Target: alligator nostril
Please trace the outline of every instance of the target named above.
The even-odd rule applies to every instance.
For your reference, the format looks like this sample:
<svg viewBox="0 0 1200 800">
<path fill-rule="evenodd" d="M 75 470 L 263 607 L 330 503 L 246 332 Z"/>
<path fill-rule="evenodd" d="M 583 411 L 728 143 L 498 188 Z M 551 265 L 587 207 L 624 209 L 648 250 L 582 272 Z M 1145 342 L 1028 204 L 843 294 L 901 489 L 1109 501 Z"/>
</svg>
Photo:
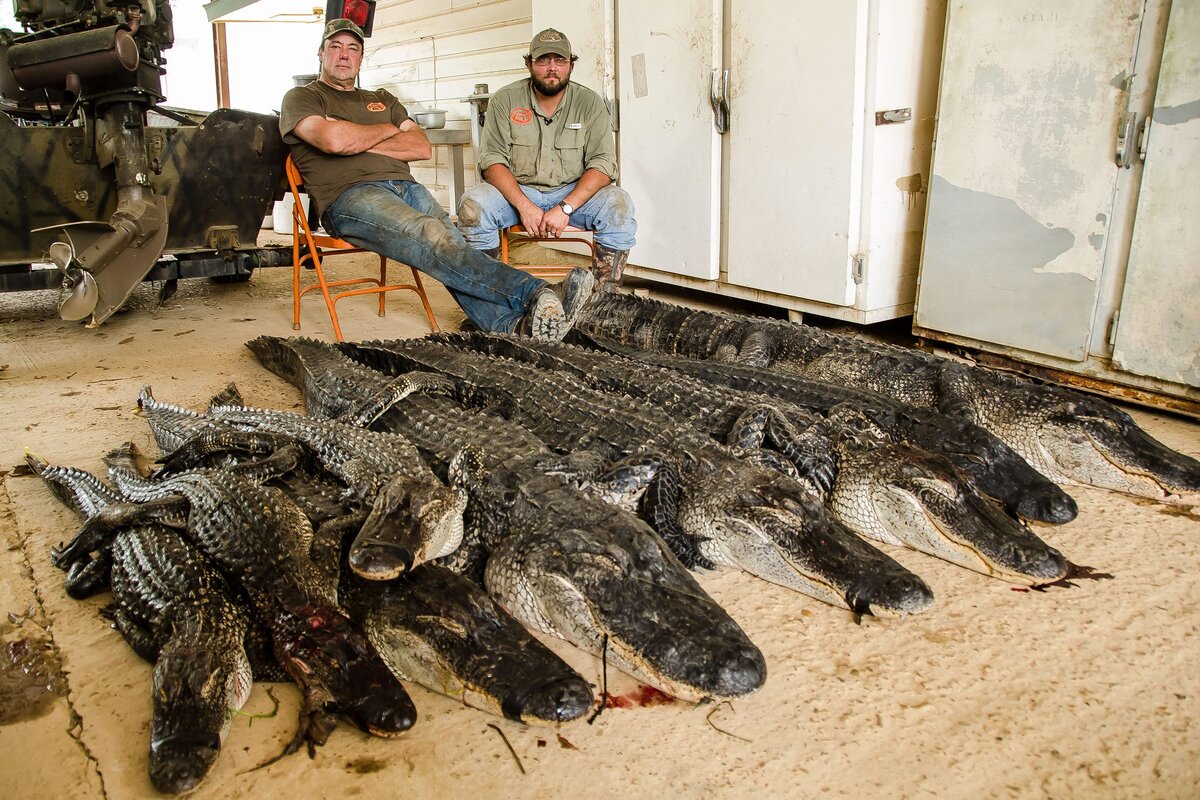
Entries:
<svg viewBox="0 0 1200 800">
<path fill-rule="evenodd" d="M 1022 495 L 1016 503 L 1015 512 L 1020 518 L 1045 522 L 1053 524 L 1064 524 L 1073 520 L 1077 516 L 1078 510 L 1077 505 L 1073 498 L 1065 492 L 1055 487 L 1054 491 L 1030 492 Z"/>
<path fill-rule="evenodd" d="M 1054 581 L 1059 580 L 1066 576 L 1068 567 L 1065 557 L 1055 549 L 1047 547 L 1043 550 L 1036 552 L 1027 567 L 1027 575 L 1047 581 Z"/>
<path fill-rule="evenodd" d="M 412 570 L 415 560 L 415 556 L 411 549 L 395 543 L 378 540 L 368 540 L 360 543 L 350 551 L 348 559 L 352 570 L 363 577 L 368 577 L 375 574 L 393 575 L 397 573 Z"/>
<path fill-rule="evenodd" d="M 905 572 L 884 580 L 873 586 L 864 587 L 864 591 L 852 597 L 851 608 L 860 613 L 887 612 L 893 614 L 914 614 L 925 610 L 932 605 L 934 598 L 932 591 L 921 579 L 910 573 Z"/>
<path fill-rule="evenodd" d="M 757 650 L 743 650 L 735 661 L 722 671 L 721 684 L 722 694 L 726 696 L 743 695 L 754 691 L 763 685 L 766 679 L 767 670 L 764 656 Z"/>
<path fill-rule="evenodd" d="M 502 709 L 506 717 L 519 721 L 566 722 L 581 717 L 591 708 L 593 697 L 590 685 L 579 676 L 566 676 L 535 687 L 523 686 L 502 700 Z"/>
</svg>

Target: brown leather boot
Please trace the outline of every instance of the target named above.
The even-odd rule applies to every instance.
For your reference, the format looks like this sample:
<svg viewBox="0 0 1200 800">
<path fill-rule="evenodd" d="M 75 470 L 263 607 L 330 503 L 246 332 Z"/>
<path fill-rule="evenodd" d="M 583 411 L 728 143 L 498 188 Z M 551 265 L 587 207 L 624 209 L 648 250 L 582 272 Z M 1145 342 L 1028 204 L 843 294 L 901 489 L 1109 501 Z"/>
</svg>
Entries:
<svg viewBox="0 0 1200 800">
<path fill-rule="evenodd" d="M 624 270 L 628 259 L 629 251 L 625 250 L 614 250 L 597 243 L 595 247 L 595 253 L 591 270 L 597 281 L 596 291 L 611 292 L 617 291 L 622 283 Z"/>
</svg>

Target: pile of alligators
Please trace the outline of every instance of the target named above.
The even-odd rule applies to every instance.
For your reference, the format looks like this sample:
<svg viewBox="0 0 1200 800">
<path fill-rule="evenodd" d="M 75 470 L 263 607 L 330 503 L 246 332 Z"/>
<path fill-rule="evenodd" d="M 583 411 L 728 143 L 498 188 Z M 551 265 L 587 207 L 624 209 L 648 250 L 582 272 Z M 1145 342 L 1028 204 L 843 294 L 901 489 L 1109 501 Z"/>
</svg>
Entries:
<svg viewBox="0 0 1200 800">
<path fill-rule="evenodd" d="M 52 553 L 73 598 L 112 592 L 104 613 L 136 652 L 154 665 L 149 774 L 158 790 L 182 793 L 203 780 L 254 680 L 294 680 L 303 694 L 300 723 L 284 754 L 323 743 L 341 717 L 373 736 L 401 735 L 417 718 L 402 680 L 455 697 L 471 707 L 530 724 L 562 724 L 597 708 L 594 687 L 530 633 L 554 635 L 661 691 L 686 701 L 743 697 L 763 684 L 768 670 L 761 652 L 692 575 L 697 570 L 733 567 L 860 615 L 901 616 L 923 612 L 934 602 L 928 585 L 869 541 L 903 545 L 1007 582 L 1042 586 L 1086 573 L 1035 534 L 1025 521 L 1061 524 L 1075 517 L 1075 504 L 1058 484 L 1085 483 L 1163 500 L 1195 502 L 1200 491 L 1200 463 L 1151 440 L 1128 416 L 1103 401 L 956 363 L 768 320 L 698 311 L 607 293 L 585 307 L 569 345 L 476 332 L 355 345 L 263 337 L 247 344 L 265 367 L 303 390 L 308 414 L 250 407 L 231 384 L 201 412 L 163 402 L 145 388 L 137 402 L 163 454 L 153 466 L 128 442 L 108 453 L 106 479 L 27 454 L 28 464 L 83 523 L 76 535 Z"/>
</svg>

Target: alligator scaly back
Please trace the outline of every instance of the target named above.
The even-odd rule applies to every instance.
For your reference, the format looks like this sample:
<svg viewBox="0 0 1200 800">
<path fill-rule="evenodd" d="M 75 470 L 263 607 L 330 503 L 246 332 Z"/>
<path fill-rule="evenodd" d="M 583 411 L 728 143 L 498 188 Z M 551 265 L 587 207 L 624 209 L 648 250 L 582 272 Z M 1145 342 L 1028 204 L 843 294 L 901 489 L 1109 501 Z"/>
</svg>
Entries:
<svg viewBox="0 0 1200 800">
<path fill-rule="evenodd" d="M 309 556 L 313 530 L 303 512 L 278 489 L 261 485 L 243 476 L 266 468 L 254 463 L 240 473 L 230 470 L 192 470 L 151 482 L 120 462 L 110 465 L 110 476 L 122 493 L 136 502 L 112 507 L 88 521 L 74 542 L 57 555 L 59 563 L 69 563 L 107 531 L 185 511 L 188 536 L 248 593 L 256 613 L 272 628 L 278 660 L 306 693 L 306 710 L 311 712 L 293 745 L 298 747 L 303 737 L 328 735 L 328 731 L 308 728 L 307 720 L 325 717 L 327 704 L 351 718 L 364 732 L 389 737 L 410 728 L 416 714 L 406 693 L 375 652 L 336 605 L 336 589 Z M 287 464 L 286 454 L 277 453 L 268 459 Z"/>
<path fill-rule="evenodd" d="M 673 371 L 613 355 L 557 343 L 534 342 L 522 337 L 472 333 L 440 335 L 428 338 L 448 346 L 512 358 L 542 368 L 567 372 L 594 388 L 642 400 L 722 440 L 733 439 L 746 446 L 769 438 L 790 460 L 786 463 L 810 478 L 834 516 L 858 535 L 892 544 L 903 544 L 971 569 L 1020 583 L 1044 584 L 1063 578 L 1067 566 L 1061 556 L 1018 522 L 1002 514 L 945 460 L 889 439 L 866 416 L 842 407 L 826 418 L 795 404 L 701 381 Z"/>
<path fill-rule="evenodd" d="M 668 541 L 679 541 L 715 564 L 735 566 L 828 603 L 848 606 L 858 612 L 897 615 L 921 612 L 932 603 L 932 593 L 918 577 L 838 524 L 805 488 L 787 476 L 744 461 L 709 437 L 646 403 L 593 390 L 564 372 L 546 372 L 512 361 L 453 349 L 429 340 L 399 340 L 382 344 L 338 345 L 343 351 L 392 375 L 417 367 L 452 376 L 472 403 L 495 409 L 563 452 L 581 446 L 609 461 L 652 455 L 660 456 L 662 467 L 647 490 L 652 493 L 645 513 L 659 531 L 669 530 Z"/>
<path fill-rule="evenodd" d="M 607 294 L 590 300 L 576 323 L 576 330 L 634 347 L 702 359 L 718 359 L 845 384 L 883 394 L 906 403 L 965 419 L 987 428 L 1049 478 L 1062 483 L 1088 484 L 1156 499 L 1191 501 L 1200 496 L 1200 462 L 1166 447 L 1146 434 L 1126 413 L 1101 400 L 1074 391 L 944 359 L 923 352 L 876 343 L 780 321 L 695 310 L 623 295 Z"/>
<path fill-rule="evenodd" d="M 646 525 L 635 517 L 567 486 L 547 465 L 563 461 L 526 430 L 498 418 L 471 413 L 444 397 L 413 394 L 382 415 L 374 425 L 404 432 L 435 468 L 445 471 L 464 448 L 472 454 L 469 469 L 468 541 L 461 552 L 478 553 L 487 590 L 527 627 L 563 638 L 644 681 L 684 699 L 736 697 L 756 690 L 767 677 L 763 656 L 722 608 L 709 597 Z M 263 337 L 247 344 L 266 365 L 304 389 L 309 406 L 336 415 L 358 407 L 389 384 L 392 378 L 353 362 L 331 346 L 309 340 L 282 340 Z"/>
</svg>

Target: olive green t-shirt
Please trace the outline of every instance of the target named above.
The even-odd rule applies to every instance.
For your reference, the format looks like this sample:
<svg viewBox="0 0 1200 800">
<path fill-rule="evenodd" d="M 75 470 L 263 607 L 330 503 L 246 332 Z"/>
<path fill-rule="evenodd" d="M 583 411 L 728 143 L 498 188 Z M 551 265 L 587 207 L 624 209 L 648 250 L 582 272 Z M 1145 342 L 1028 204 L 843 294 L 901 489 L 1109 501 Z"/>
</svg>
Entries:
<svg viewBox="0 0 1200 800">
<path fill-rule="evenodd" d="M 489 100 L 477 164 L 480 172 L 494 164 L 503 164 L 511 170 L 518 183 L 544 190 L 554 189 L 578 180 L 586 169 L 596 169 L 615 181 L 617 174 L 616 150 L 608 111 L 603 101 L 594 91 L 574 83 L 568 83 L 558 108 L 551 118 L 543 114 L 535 101 L 530 79 L 522 79 L 498 90 Z"/>
<path fill-rule="evenodd" d="M 406 108 L 386 90 L 338 90 L 318 80 L 289 90 L 284 97 L 280 114 L 280 130 L 302 177 L 305 189 L 321 214 L 344 191 L 355 183 L 377 180 L 414 180 L 408 163 L 385 155 L 367 152 L 350 155 L 329 154 L 300 139 L 293 131 L 297 124 L 306 117 L 316 115 L 365 125 L 387 123 L 398 126 L 409 118 Z"/>
</svg>

